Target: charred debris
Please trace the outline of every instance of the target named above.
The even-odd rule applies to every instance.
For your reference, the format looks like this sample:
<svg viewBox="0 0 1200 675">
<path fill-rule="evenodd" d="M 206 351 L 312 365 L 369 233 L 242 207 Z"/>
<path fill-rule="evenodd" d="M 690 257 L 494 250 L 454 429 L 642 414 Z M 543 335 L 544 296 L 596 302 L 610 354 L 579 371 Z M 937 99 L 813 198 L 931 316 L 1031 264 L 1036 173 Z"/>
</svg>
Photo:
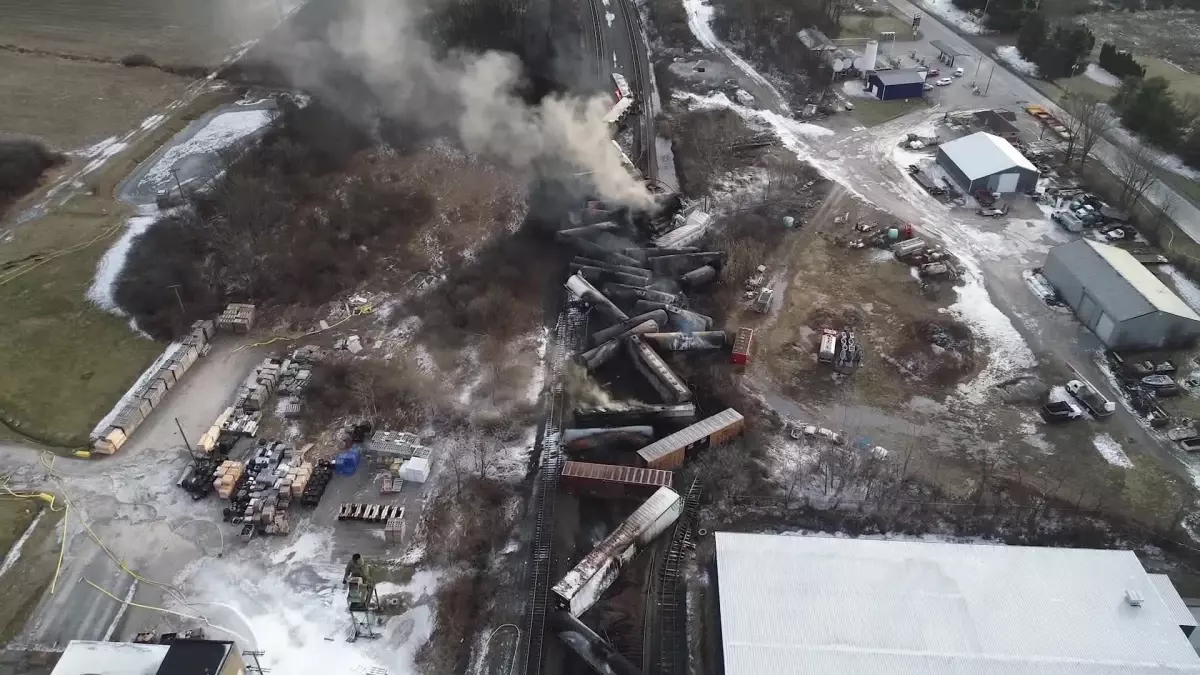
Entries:
<svg viewBox="0 0 1200 675">
<path fill-rule="evenodd" d="M 657 208 L 647 213 L 594 201 L 571 213 L 554 239 L 574 253 L 564 285 L 569 305 L 586 316 L 587 333 L 573 357 L 581 367 L 573 371 L 590 381 L 587 389 L 600 392 L 599 401 L 577 400 L 558 441 L 568 457 L 562 469 L 561 483 L 566 491 L 607 500 L 632 500 L 640 505 L 607 538 L 575 563 L 551 590 L 558 611 L 556 632 L 565 644 L 599 672 L 639 672 L 621 653 L 578 619 L 599 601 L 626 565 L 664 533 L 671 531 L 685 506 L 683 496 L 675 490 L 675 472 L 698 451 L 727 442 L 743 432 L 743 415 L 717 401 L 701 400 L 672 364 L 672 359 L 724 360 L 730 368 L 747 362 L 752 329 L 739 328 L 736 339 L 717 326 L 714 318 L 694 309 L 703 294 L 720 281 L 727 257 L 725 252 L 701 248 L 712 217 L 674 195 L 657 195 Z"/>
</svg>

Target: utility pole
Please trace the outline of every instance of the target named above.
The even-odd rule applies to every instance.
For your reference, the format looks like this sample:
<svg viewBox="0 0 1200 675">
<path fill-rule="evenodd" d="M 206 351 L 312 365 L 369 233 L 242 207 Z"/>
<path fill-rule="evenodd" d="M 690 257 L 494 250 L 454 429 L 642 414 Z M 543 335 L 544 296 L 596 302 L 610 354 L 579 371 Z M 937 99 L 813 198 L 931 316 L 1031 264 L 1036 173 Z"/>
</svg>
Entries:
<svg viewBox="0 0 1200 675">
<path fill-rule="evenodd" d="M 175 422 L 191 458 L 194 464 L 199 462 L 188 441 L 178 418 L 176 416 Z"/>
<path fill-rule="evenodd" d="M 180 284 L 174 284 L 167 287 L 171 288 L 174 292 L 182 314 L 186 315 L 186 310 L 182 301 L 181 296 L 179 292 Z"/>
<path fill-rule="evenodd" d="M 181 199 L 186 200 L 187 196 L 184 191 L 180 180 L 178 174 L 178 169 L 173 167 L 170 171 L 175 180 Z"/>
<path fill-rule="evenodd" d="M 986 96 L 990 87 L 990 83 L 995 70 L 995 64 L 993 63 L 992 67 L 989 72 L 988 80 L 984 90 L 984 95 Z"/>
</svg>

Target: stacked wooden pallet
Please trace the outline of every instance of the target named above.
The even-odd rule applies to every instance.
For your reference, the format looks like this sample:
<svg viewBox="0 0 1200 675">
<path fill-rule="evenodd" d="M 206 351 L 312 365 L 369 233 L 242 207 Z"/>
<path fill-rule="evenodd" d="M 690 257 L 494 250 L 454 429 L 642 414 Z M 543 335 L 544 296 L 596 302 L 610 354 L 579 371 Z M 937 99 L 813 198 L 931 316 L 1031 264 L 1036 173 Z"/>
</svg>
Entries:
<svg viewBox="0 0 1200 675">
<path fill-rule="evenodd" d="M 230 303 L 217 320 L 218 327 L 224 330 L 230 330 L 240 333 L 248 333 L 252 327 L 255 315 L 255 308 L 254 304 Z"/>
<path fill-rule="evenodd" d="M 223 499 L 229 499 L 238 481 L 244 472 L 244 466 L 242 462 L 230 460 L 225 460 L 216 470 L 215 474 L 214 485 L 219 495 Z"/>
<path fill-rule="evenodd" d="M 385 522 L 392 518 L 403 515 L 403 507 L 394 505 L 367 504 L 355 503 L 345 503 L 340 506 L 337 520 L 350 520 L 370 522 Z"/>
</svg>

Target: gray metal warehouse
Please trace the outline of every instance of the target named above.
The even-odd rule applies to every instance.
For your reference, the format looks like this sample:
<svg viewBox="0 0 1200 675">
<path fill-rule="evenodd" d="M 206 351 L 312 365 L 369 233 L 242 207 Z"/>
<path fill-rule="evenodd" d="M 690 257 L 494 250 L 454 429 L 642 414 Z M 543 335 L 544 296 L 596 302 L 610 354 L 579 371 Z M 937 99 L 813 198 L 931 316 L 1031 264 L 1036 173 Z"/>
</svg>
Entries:
<svg viewBox="0 0 1200 675">
<path fill-rule="evenodd" d="M 935 162 L 968 194 L 985 189 L 1000 194 L 1029 191 L 1035 189 L 1039 174 L 1037 168 L 1006 140 L 986 132 L 978 132 L 940 145 Z"/>
<path fill-rule="evenodd" d="M 1193 343 L 1200 334 L 1200 317 L 1159 279 L 1124 249 L 1084 239 L 1053 247 L 1048 254 L 1041 273 L 1074 311 L 1081 322 L 1094 332 L 1110 349 L 1151 349 L 1184 346 Z"/>
</svg>

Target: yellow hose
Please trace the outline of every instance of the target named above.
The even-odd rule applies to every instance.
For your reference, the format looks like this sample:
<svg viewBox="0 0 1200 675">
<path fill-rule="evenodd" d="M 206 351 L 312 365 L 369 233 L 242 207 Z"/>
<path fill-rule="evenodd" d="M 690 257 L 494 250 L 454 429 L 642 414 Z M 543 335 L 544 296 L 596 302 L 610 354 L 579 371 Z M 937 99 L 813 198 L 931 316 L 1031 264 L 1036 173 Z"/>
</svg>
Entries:
<svg viewBox="0 0 1200 675">
<path fill-rule="evenodd" d="M 264 341 L 245 345 L 237 348 L 234 353 L 239 352 L 244 349 L 266 346 L 279 341 L 293 341 L 305 338 L 329 330 L 333 329 L 358 316 L 369 314 L 373 312 L 373 307 L 369 305 L 365 305 L 352 311 L 350 315 L 324 328 L 320 328 L 295 336 L 276 336 Z"/>
</svg>

